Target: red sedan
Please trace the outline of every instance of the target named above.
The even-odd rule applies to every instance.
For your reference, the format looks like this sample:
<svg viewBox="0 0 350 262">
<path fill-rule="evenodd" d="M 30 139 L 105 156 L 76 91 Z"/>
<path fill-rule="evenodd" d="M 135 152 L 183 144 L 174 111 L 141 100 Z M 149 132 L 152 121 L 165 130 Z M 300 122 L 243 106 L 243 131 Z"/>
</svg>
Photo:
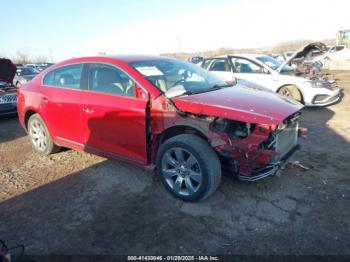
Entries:
<svg viewBox="0 0 350 262">
<path fill-rule="evenodd" d="M 223 168 L 240 179 L 252 181 L 274 174 L 278 171 L 286 158 L 292 154 L 297 147 L 298 121 L 302 105 L 259 87 L 248 87 L 239 83 L 228 83 L 192 64 L 170 58 L 142 56 L 113 56 L 109 57 L 89 57 L 73 59 L 59 63 L 41 73 L 30 82 L 22 86 L 18 92 L 18 111 L 20 122 L 27 131 L 34 148 L 44 156 L 59 151 L 60 146 L 84 151 L 114 159 L 125 161 L 147 168 L 156 169 L 166 187 L 173 195 L 186 201 L 196 201 L 206 198 L 216 190 L 220 182 L 221 174 Z"/>
</svg>

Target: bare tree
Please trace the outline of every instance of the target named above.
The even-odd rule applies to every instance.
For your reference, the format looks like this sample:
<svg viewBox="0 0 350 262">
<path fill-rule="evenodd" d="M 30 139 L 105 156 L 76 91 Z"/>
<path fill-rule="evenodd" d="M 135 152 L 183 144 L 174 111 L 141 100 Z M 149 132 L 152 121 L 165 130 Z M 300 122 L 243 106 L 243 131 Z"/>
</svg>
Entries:
<svg viewBox="0 0 350 262">
<path fill-rule="evenodd" d="M 307 44 L 318 41 L 323 43 L 327 45 L 335 45 L 335 39 L 311 40 L 301 39 L 299 40 L 289 41 L 283 42 L 271 47 L 251 48 L 240 48 L 236 49 L 228 47 L 224 47 L 214 50 L 210 50 L 202 52 L 190 53 L 167 53 L 162 55 L 179 58 L 182 59 L 186 59 L 191 56 L 196 55 L 207 57 L 211 57 L 221 55 L 243 53 L 255 53 L 262 54 L 277 53 L 281 53 L 287 51 L 293 51 L 298 49 Z"/>
<path fill-rule="evenodd" d="M 46 56 L 40 55 L 38 56 L 36 56 L 33 60 L 32 58 L 32 62 L 40 64 L 41 63 L 46 63 L 48 60 Z"/>
<path fill-rule="evenodd" d="M 30 57 L 28 52 L 22 51 L 17 51 L 16 53 L 16 57 L 13 59 L 15 63 L 20 63 L 25 64 L 30 62 Z"/>
</svg>

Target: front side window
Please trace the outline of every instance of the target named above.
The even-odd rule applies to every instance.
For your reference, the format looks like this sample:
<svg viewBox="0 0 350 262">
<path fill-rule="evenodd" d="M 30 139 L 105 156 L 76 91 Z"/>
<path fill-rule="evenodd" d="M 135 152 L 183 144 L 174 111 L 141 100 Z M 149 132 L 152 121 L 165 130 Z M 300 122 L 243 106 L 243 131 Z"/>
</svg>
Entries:
<svg viewBox="0 0 350 262">
<path fill-rule="evenodd" d="M 211 65 L 209 69 L 209 71 L 229 71 L 229 67 L 227 62 L 226 59 L 215 59 Z"/>
<path fill-rule="evenodd" d="M 262 67 L 247 59 L 236 57 L 232 57 L 232 63 L 234 66 L 237 73 L 263 73 L 263 67 Z"/>
<path fill-rule="evenodd" d="M 164 93 L 173 88 L 181 86 L 186 92 L 188 94 L 200 92 L 206 92 L 218 87 L 228 85 L 222 79 L 215 76 L 194 64 L 189 63 L 173 59 L 163 59 L 150 60 L 133 62 L 129 63 L 133 67 L 152 83 L 157 88 Z"/>
<path fill-rule="evenodd" d="M 89 69 L 89 90 L 97 92 L 117 95 L 121 96 L 134 97 L 135 95 L 135 82 L 125 73 L 121 70 L 113 66 L 102 64 L 94 63 L 96 64 L 90 64 Z"/>
<path fill-rule="evenodd" d="M 204 61 L 202 65 L 203 68 L 208 69 L 209 66 L 212 60 L 210 59 L 208 59 Z"/>
<path fill-rule="evenodd" d="M 83 66 L 83 64 L 79 64 L 75 65 L 65 66 L 64 67 L 56 69 L 50 72 L 44 77 L 43 84 L 45 85 L 57 87 L 62 87 L 75 89 L 79 89 Z"/>
</svg>

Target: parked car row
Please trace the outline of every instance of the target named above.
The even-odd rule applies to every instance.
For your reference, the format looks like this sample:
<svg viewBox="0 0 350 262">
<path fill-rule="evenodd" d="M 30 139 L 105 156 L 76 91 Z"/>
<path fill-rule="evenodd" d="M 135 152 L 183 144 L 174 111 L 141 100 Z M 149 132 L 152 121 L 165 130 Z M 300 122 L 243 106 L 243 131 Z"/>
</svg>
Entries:
<svg viewBox="0 0 350 262">
<path fill-rule="evenodd" d="M 54 64 L 52 63 L 37 63 L 35 64 L 31 63 L 33 64 L 16 64 L 17 67 L 29 67 L 35 69 L 35 70 L 40 72 L 44 70 Z"/>
<path fill-rule="evenodd" d="M 31 80 L 38 74 L 39 74 L 39 71 L 31 67 L 17 67 L 16 72 L 16 74 L 13 80 L 13 84 L 18 88 L 25 83 Z"/>
<path fill-rule="evenodd" d="M 16 75 L 13 81 L 14 85 L 19 88 L 20 86 L 34 78 L 34 77 L 42 71 L 53 65 L 52 63 L 46 63 L 44 64 L 26 64 L 24 65 L 20 64 L 16 64 L 17 69 L 16 71 Z"/>
<path fill-rule="evenodd" d="M 311 80 L 294 74 L 294 69 L 288 65 L 288 60 L 284 63 L 279 62 L 271 56 L 254 54 L 242 54 L 238 55 L 228 55 L 205 59 L 200 66 L 230 82 L 234 78 L 247 81 L 267 88 L 272 91 L 291 98 L 302 103 L 307 106 L 325 106 L 334 103 L 340 99 L 340 89 L 335 81 L 323 80 L 319 79 Z"/>
<path fill-rule="evenodd" d="M 16 93 L 17 89 L 25 83 L 33 79 L 37 75 L 43 70 L 47 68 L 52 65 L 52 63 L 40 64 L 13 64 L 11 60 L 2 58 L 0 60 L 0 116 L 9 115 L 15 115 L 17 112 L 16 106 L 17 102 Z"/>
</svg>

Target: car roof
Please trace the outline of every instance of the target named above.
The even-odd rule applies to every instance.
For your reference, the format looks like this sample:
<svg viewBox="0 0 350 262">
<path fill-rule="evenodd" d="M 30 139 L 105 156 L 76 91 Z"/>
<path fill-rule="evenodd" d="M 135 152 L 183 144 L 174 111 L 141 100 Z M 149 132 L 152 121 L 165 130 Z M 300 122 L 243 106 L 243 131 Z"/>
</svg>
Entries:
<svg viewBox="0 0 350 262">
<path fill-rule="evenodd" d="M 176 59 L 174 58 L 162 56 L 142 55 L 104 55 L 102 56 L 90 56 L 74 58 L 62 61 L 63 62 L 61 62 L 57 64 L 62 64 L 62 63 L 66 64 L 70 63 L 83 62 L 95 61 L 107 59 L 110 59 L 125 63 L 135 62 L 142 61 L 146 61 L 164 59 L 164 60 L 169 59 Z"/>
<path fill-rule="evenodd" d="M 214 58 L 224 58 L 232 56 L 242 57 L 252 59 L 256 59 L 256 57 L 263 56 L 268 56 L 264 54 L 247 54 L 243 53 L 241 54 L 232 54 L 224 55 L 213 57 Z M 208 59 L 210 59 L 209 57 Z"/>
<path fill-rule="evenodd" d="M 151 55 L 109 55 L 111 56 L 107 56 L 107 57 L 125 62 L 125 63 L 141 61 L 157 60 L 162 59 L 175 59 L 170 57 Z"/>
</svg>

